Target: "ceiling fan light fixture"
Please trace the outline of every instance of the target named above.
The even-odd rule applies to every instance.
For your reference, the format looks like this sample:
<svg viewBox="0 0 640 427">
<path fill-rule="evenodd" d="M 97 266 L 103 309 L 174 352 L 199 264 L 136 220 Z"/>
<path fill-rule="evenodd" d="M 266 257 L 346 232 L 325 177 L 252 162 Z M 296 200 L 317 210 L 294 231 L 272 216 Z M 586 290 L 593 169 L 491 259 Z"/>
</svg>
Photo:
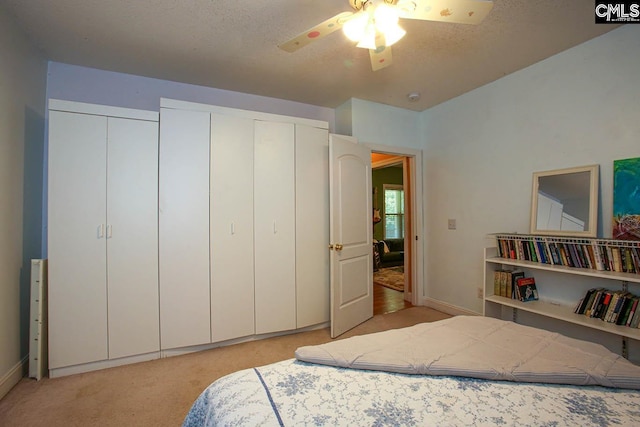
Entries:
<svg viewBox="0 0 640 427">
<path fill-rule="evenodd" d="M 347 38 L 355 42 L 360 41 L 365 35 L 366 30 L 369 22 L 369 17 L 367 13 L 358 13 L 352 18 L 347 21 L 343 26 L 343 32 Z"/>
<path fill-rule="evenodd" d="M 383 32 L 385 39 L 385 46 L 391 46 L 402 38 L 407 32 L 399 26 L 397 24 L 395 27 L 387 28 Z"/>
<path fill-rule="evenodd" d="M 356 46 L 360 48 L 370 49 L 377 50 L 376 35 L 376 29 L 373 24 L 369 23 L 366 28 L 364 34 L 361 38 Z"/>
<path fill-rule="evenodd" d="M 383 3 L 378 5 L 373 12 L 373 16 L 377 29 L 384 32 L 388 28 L 397 26 L 399 19 L 399 11 L 396 7 Z"/>
</svg>

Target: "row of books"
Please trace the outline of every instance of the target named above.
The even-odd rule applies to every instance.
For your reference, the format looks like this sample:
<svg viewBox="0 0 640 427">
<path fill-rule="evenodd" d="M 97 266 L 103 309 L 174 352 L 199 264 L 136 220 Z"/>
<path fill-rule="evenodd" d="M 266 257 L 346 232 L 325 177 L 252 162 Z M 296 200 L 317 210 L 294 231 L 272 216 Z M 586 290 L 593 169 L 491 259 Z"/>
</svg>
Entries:
<svg viewBox="0 0 640 427">
<path fill-rule="evenodd" d="M 584 296 L 576 306 L 574 312 L 578 314 L 582 314 L 588 317 L 598 318 L 606 322 L 633 328 L 638 328 L 640 324 L 640 310 L 638 309 L 639 297 L 626 291 L 619 290 L 613 291 L 602 288 L 593 288 L 588 290 Z"/>
<path fill-rule="evenodd" d="M 538 300 L 538 292 L 534 277 L 525 277 L 525 273 L 522 271 L 508 270 L 496 270 L 494 273 L 494 295 L 519 300 L 525 302 L 527 301 Z"/>
<path fill-rule="evenodd" d="M 640 246 L 632 245 L 625 246 L 601 243 L 605 240 L 571 239 L 562 240 L 555 238 L 551 239 L 535 236 L 520 237 L 496 238 L 499 257 L 581 268 L 586 268 L 603 271 L 611 271 L 640 274 Z"/>
</svg>

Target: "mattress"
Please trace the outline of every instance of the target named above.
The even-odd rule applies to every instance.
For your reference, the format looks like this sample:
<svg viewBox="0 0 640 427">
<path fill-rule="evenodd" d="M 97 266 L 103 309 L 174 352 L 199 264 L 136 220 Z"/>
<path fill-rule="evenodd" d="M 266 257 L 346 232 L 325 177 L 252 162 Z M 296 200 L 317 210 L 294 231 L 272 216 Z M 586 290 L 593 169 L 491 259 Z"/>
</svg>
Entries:
<svg viewBox="0 0 640 427">
<path fill-rule="evenodd" d="M 198 397 L 184 420 L 184 426 L 276 426 L 280 425 L 391 426 L 431 425 L 436 426 L 566 426 L 640 426 L 640 368 L 599 345 L 496 319 L 462 316 L 441 321 L 335 341 L 317 346 L 301 347 L 296 352 L 296 358 L 227 375 L 212 383 Z"/>
<path fill-rule="evenodd" d="M 208 426 L 295 426 L 308 425 L 331 426 L 573 426 L 640 426 L 640 392 L 596 386 L 580 386 L 497 381 L 451 376 L 427 376 L 352 369 L 313 364 L 291 359 L 266 366 L 235 372 L 216 381 L 204 390 L 194 403 L 184 422 L 185 427 Z"/>
</svg>

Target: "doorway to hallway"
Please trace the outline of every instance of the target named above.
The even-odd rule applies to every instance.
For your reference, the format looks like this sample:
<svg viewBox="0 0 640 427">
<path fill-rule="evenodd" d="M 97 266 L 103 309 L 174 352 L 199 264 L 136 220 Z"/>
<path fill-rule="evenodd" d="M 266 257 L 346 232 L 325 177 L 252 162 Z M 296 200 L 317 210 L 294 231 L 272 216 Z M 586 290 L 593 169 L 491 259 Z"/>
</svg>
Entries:
<svg viewBox="0 0 640 427">
<path fill-rule="evenodd" d="M 405 239 L 412 235 L 412 199 L 410 168 L 411 158 L 396 154 L 372 152 L 372 188 L 373 196 L 372 203 L 373 211 L 372 220 L 374 249 L 374 271 L 373 275 L 374 301 L 374 315 L 391 312 L 412 306 L 411 299 L 412 272 L 411 263 L 412 242 Z"/>
</svg>

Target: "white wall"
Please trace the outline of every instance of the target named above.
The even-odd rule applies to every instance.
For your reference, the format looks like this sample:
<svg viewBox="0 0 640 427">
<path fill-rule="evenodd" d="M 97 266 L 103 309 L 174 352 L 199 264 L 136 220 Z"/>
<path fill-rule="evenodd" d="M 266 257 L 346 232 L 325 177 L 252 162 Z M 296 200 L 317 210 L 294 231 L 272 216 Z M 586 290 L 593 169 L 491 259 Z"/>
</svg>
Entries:
<svg viewBox="0 0 640 427">
<path fill-rule="evenodd" d="M 612 165 L 614 160 L 640 156 L 640 25 L 627 25 L 426 111 L 421 114 L 421 132 L 425 149 L 425 207 L 428 211 L 427 283 L 426 293 L 428 298 L 478 312 L 482 311 L 481 300 L 476 297 L 476 288 L 483 284 L 483 247 L 490 241 L 485 235 L 496 232 L 529 232 L 532 172 L 592 164 L 600 164 L 600 237 L 610 237 L 612 209 Z M 447 230 L 447 218 L 457 219 L 457 230 Z"/>
<path fill-rule="evenodd" d="M 46 63 L 4 11 L 0 7 L 0 399 L 22 376 L 22 362 L 28 353 L 29 259 L 41 256 L 40 228 L 42 200 L 42 160 L 46 70 Z"/>
</svg>

